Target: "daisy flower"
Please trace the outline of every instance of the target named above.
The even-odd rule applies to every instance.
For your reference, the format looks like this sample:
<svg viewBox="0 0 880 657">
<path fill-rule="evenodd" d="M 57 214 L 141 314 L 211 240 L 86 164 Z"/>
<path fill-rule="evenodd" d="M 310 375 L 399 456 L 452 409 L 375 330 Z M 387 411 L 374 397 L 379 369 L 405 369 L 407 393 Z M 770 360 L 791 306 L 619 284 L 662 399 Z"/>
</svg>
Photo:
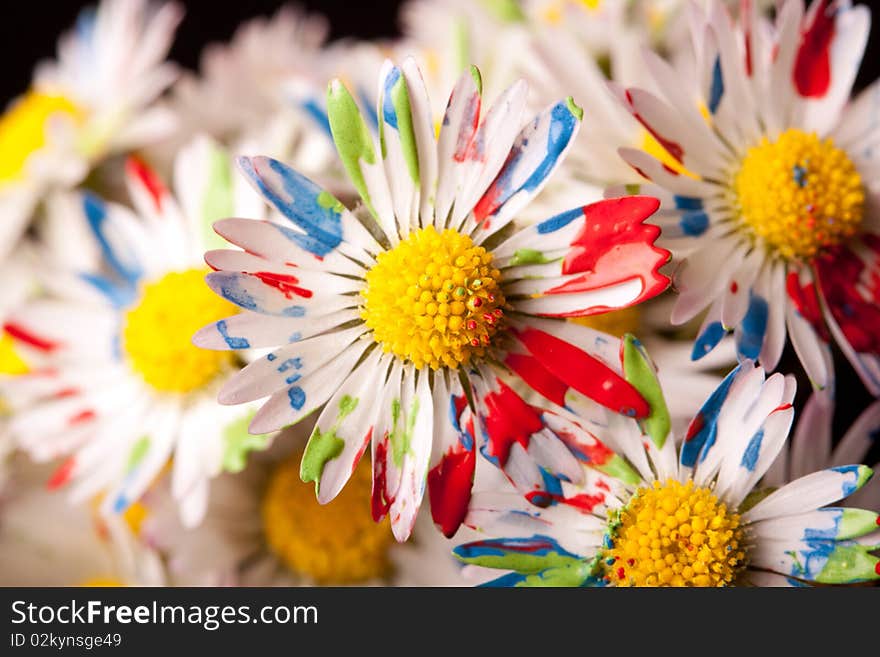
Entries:
<svg viewBox="0 0 880 657">
<path fill-rule="evenodd" d="M 873 473 L 864 465 L 841 465 L 813 472 L 772 490 L 759 483 L 784 447 L 793 417 L 794 377 L 776 374 L 766 377 L 763 369 L 747 359 L 724 380 L 693 420 L 680 446 L 662 433 L 643 434 L 635 422 L 619 417 L 603 428 L 593 424 L 580 440 L 591 445 L 592 461 L 580 486 L 560 480 L 551 505 L 539 509 L 517 494 L 499 492 L 475 493 L 466 523 L 494 537 L 457 547 L 455 553 L 466 564 L 512 571 L 493 581 L 493 585 L 607 586 L 796 586 L 816 584 L 845 584 L 880 579 L 880 559 L 870 553 L 880 549 L 877 512 L 827 506 L 859 490 Z M 630 366 L 642 369 L 641 391 L 653 400 L 653 411 L 662 412 L 663 397 L 646 356 L 638 350 L 631 353 Z"/>
<path fill-rule="evenodd" d="M 206 139 L 197 140 L 177 157 L 175 174 L 176 198 L 143 162 L 130 158 L 125 169 L 134 210 L 106 202 L 87 192 L 56 198 L 46 228 L 42 275 L 50 296 L 28 302 L 7 318 L 6 330 L 14 339 L 42 353 L 39 368 L 0 384 L 14 411 L 9 427 L 18 444 L 40 462 L 70 454 L 48 482 L 53 489 L 72 481 L 71 499 L 80 502 L 103 490 L 102 512 L 121 512 L 138 499 L 173 455 L 172 487 L 185 524 L 197 523 L 207 503 L 208 480 L 223 470 L 231 454 L 264 446 L 270 437 L 259 440 L 246 435 L 249 407 L 219 408 L 215 400 L 219 382 L 238 365 L 233 355 L 205 351 L 191 345 L 191 335 L 207 318 L 227 316 L 235 307 L 213 295 L 204 284 L 203 250 L 210 244 L 210 222 L 232 213 L 248 213 L 251 194 L 236 194 L 227 154 Z"/>
<path fill-rule="evenodd" d="M 763 482 L 766 486 L 779 487 L 786 482 L 803 476 L 817 469 L 836 467 L 853 462 L 863 462 L 877 446 L 877 438 L 880 434 L 880 401 L 876 401 L 861 413 L 836 445 L 832 446 L 832 424 L 834 412 L 834 397 L 829 389 L 814 392 L 805 406 L 794 432 L 789 449 L 782 451 L 776 461 L 764 477 Z M 871 509 L 880 509 L 880 478 L 872 478 L 870 482 L 847 499 L 846 505 Z M 877 470 L 879 464 L 875 464 L 872 469 Z"/>
<path fill-rule="evenodd" d="M 164 62 L 176 27 L 182 16 L 180 7 L 173 4 L 152 5 L 145 0 L 104 0 L 98 8 L 85 10 L 80 16 L 75 30 L 59 40 L 57 60 L 44 62 L 36 70 L 31 88 L 12 102 L 0 119 L 0 214 L 0 257 L 12 249 L 45 192 L 54 187 L 72 187 L 82 180 L 94 164 L 109 155 L 134 149 L 167 134 L 173 127 L 173 117 L 166 111 L 150 105 L 174 79 L 176 72 L 173 66 Z"/>
<path fill-rule="evenodd" d="M 148 514 L 143 526 L 144 536 L 166 557 L 170 576 L 177 585 L 309 586 L 316 585 L 372 585 L 417 586 L 466 585 L 460 575 L 461 567 L 451 555 L 453 544 L 435 531 L 425 513 L 417 523 L 411 542 L 397 545 L 388 529 L 388 521 L 375 525 L 370 518 L 371 479 L 368 464 L 361 462 L 345 490 L 329 504 L 321 507 L 315 499 L 313 485 L 300 481 L 299 462 L 314 423 L 314 417 L 279 435 L 268 450 L 254 454 L 241 474 L 222 474 L 213 483 L 206 517 L 198 527 L 187 529 L 181 526 L 167 492 L 158 496 L 152 490 L 146 502 Z"/>
<path fill-rule="evenodd" d="M 880 348 L 871 327 L 880 323 L 877 282 L 880 260 L 876 142 L 877 83 L 850 104 L 849 97 L 869 31 L 870 13 L 866 6 L 816 1 L 805 11 L 802 0 L 787 0 L 772 25 L 747 9 L 735 24 L 720 3 L 713 3 L 707 15 L 694 8 L 692 56 L 679 74 L 657 56 L 647 53 L 646 66 L 657 80 L 660 96 L 638 89 L 614 88 L 617 97 L 677 162 L 670 168 L 645 152 L 622 148 L 621 156 L 653 184 L 644 188 L 662 198 L 665 207 L 659 215 L 666 242 L 683 261 L 674 281 L 680 294 L 671 318 L 679 324 L 708 309 L 692 353 L 695 359 L 709 352 L 724 335 L 733 330 L 740 357 L 758 359 L 768 370 L 776 367 L 788 335 L 813 385 L 822 389 L 833 381 L 828 344 L 836 341 L 873 394 L 880 394 Z"/>
<path fill-rule="evenodd" d="M 103 518 L 96 515 L 94 505 L 87 504 L 74 506 L 45 489 L 44 482 L 48 472 L 46 465 L 35 465 L 22 456 L 15 458 L 12 476 L 3 488 L 0 509 L 3 521 L 0 528 L 0 586 L 162 586 L 166 583 L 164 567 L 158 554 L 138 537 L 142 516 L 140 508 L 133 506 L 126 515 Z"/>
<path fill-rule="evenodd" d="M 631 415 L 642 416 L 649 410 L 644 399 L 601 358 L 617 359 L 616 339 L 546 317 L 586 315 L 632 305 L 660 293 L 669 282 L 658 272 L 669 254 L 652 246 L 658 230 L 642 223 L 657 208 L 654 198 L 621 198 L 571 210 L 508 236 L 503 229 L 541 187 L 563 157 L 578 128 L 581 112 L 571 99 L 554 104 L 522 127 L 526 85 L 519 82 L 504 93 L 480 123 L 480 75 L 475 67 L 458 79 L 438 136 L 434 135 L 426 89 L 413 59 L 398 67 L 386 62 L 380 80 L 379 139 L 376 143 L 348 90 L 337 80 L 328 89 L 329 119 L 337 149 L 364 206 L 352 212 L 324 190 L 280 162 L 264 157 L 240 158 L 239 164 L 246 177 L 290 223 L 289 227 L 238 219 L 219 221 L 215 229 L 245 251 L 210 251 L 205 258 L 216 271 L 206 277 L 211 289 L 248 312 L 205 327 L 193 340 L 210 349 L 275 348 L 228 381 L 218 396 L 222 404 L 239 404 L 268 397 L 249 426 L 257 434 L 295 423 L 326 402 L 302 461 L 302 479 L 316 482 L 318 500 L 326 504 L 338 494 L 368 447 L 373 461 L 373 516 L 378 521 L 389 513 L 395 537 L 404 541 L 413 527 L 428 478 L 434 518 L 448 534 L 455 531 L 464 512 L 474 468 L 473 409 L 492 438 L 487 448 L 511 477 L 526 489 L 542 488 L 543 476 L 533 459 L 550 468 L 572 466 L 574 458 L 502 379 L 507 367 L 560 404 L 569 390 Z M 556 328 L 575 332 L 571 339 L 560 338 Z"/>
</svg>

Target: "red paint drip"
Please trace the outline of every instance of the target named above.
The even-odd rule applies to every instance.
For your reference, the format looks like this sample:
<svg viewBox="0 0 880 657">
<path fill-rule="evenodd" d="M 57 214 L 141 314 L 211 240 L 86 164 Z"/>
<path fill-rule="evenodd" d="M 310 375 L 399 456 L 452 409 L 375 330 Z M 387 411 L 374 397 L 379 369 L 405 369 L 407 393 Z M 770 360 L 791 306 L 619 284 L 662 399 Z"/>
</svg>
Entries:
<svg viewBox="0 0 880 657">
<path fill-rule="evenodd" d="M 807 320 L 823 341 L 830 342 L 830 334 L 823 318 L 818 296 L 818 292 L 814 283 L 801 286 L 797 272 L 789 272 L 786 281 L 786 287 L 788 295 L 800 315 Z"/>
<path fill-rule="evenodd" d="M 476 462 L 475 451 L 464 449 L 457 451 L 453 448 L 441 460 L 439 464 L 429 471 L 427 481 L 432 518 L 445 536 L 451 538 L 465 519 L 470 501 Z"/>
<path fill-rule="evenodd" d="M 649 123 L 645 121 L 633 107 L 632 95 L 630 90 L 626 90 L 626 97 L 627 101 L 630 105 L 633 116 L 640 122 L 671 156 L 679 162 L 683 164 L 683 149 L 681 145 L 666 138 L 655 130 Z"/>
<path fill-rule="evenodd" d="M 505 466 L 509 457 L 511 447 L 517 442 L 527 450 L 531 435 L 541 430 L 544 426 L 539 414 L 515 392 L 501 380 L 496 380 L 499 390 L 487 394 L 483 400 L 487 410 L 487 415 L 484 420 L 488 441 L 489 454 L 497 459 L 501 467 Z"/>
<path fill-rule="evenodd" d="M 89 421 L 93 420 L 96 416 L 95 412 L 91 409 L 87 409 L 82 411 L 68 419 L 68 426 L 74 426 Z"/>
<path fill-rule="evenodd" d="M 386 475 L 388 452 L 387 454 L 388 437 L 386 433 L 385 439 L 377 444 L 375 456 L 373 463 L 373 482 L 371 494 L 371 509 L 372 517 L 375 522 L 380 522 L 387 514 L 394 500 L 386 498 Z"/>
<path fill-rule="evenodd" d="M 28 329 L 16 323 L 8 322 L 3 325 L 3 329 L 10 337 L 31 347 L 44 352 L 52 352 L 60 347 L 61 343 L 52 341 L 34 334 Z"/>
<path fill-rule="evenodd" d="M 647 402 L 634 387 L 604 363 L 575 346 L 556 337 L 534 328 L 528 328 L 516 334 L 521 343 L 535 356 L 546 369 L 577 391 L 609 409 L 631 417 L 644 418 L 651 412 Z"/>
<path fill-rule="evenodd" d="M 569 386 L 563 382 L 542 366 L 536 358 L 530 355 L 514 353 L 508 353 L 505 359 L 505 364 L 529 385 L 533 389 L 554 403 L 560 406 L 565 406 L 565 394 Z"/>
<path fill-rule="evenodd" d="M 819 287 L 818 291 L 847 340 L 856 352 L 880 354 L 880 290 L 874 281 L 865 284 L 865 262 L 848 247 L 842 245 L 815 261 L 817 279 Z M 875 251 L 875 268 L 880 259 L 880 251 Z"/>
<path fill-rule="evenodd" d="M 738 291 L 738 285 L 736 281 L 732 281 L 730 287 L 730 292 L 735 295 Z"/>
<path fill-rule="evenodd" d="M 550 493 L 546 491 L 531 491 L 524 496 L 532 504 L 539 507 L 547 507 L 553 502 L 567 505 L 580 511 L 586 514 L 592 513 L 596 506 L 604 503 L 605 499 L 605 494 L 600 494 L 592 495 L 584 493 L 568 497 L 558 494 Z"/>
<path fill-rule="evenodd" d="M 610 488 L 608 484 L 604 481 L 600 480 L 596 482 L 596 487 L 607 492 L 610 492 Z"/>
<path fill-rule="evenodd" d="M 64 388 L 54 393 L 53 398 L 58 399 L 73 397 L 79 393 L 78 389 L 71 387 L 67 387 L 69 388 Z"/>
<path fill-rule="evenodd" d="M 362 443 L 355 455 L 352 466 L 351 470 L 352 474 L 359 463 L 365 452 L 368 445 L 369 445 L 372 438 L 373 426 L 370 426 L 366 434 L 363 439 Z"/>
<path fill-rule="evenodd" d="M 298 286 L 299 279 L 291 275 L 281 274 L 270 272 L 255 272 L 254 275 L 260 279 L 263 283 L 271 287 L 278 289 L 287 299 L 291 299 L 294 294 L 303 298 L 312 298 L 313 294 L 311 290 Z"/>
<path fill-rule="evenodd" d="M 66 484 L 71 479 L 76 462 L 74 456 L 64 461 L 53 473 L 47 481 L 46 486 L 48 490 L 55 490 Z"/>
<path fill-rule="evenodd" d="M 156 211 L 162 213 L 163 199 L 167 193 L 167 189 L 153 170 L 144 162 L 138 158 L 132 156 L 127 159 L 126 164 L 127 174 L 137 179 L 143 186 L 149 194 L 154 204 Z"/>
<path fill-rule="evenodd" d="M 830 47 L 835 35 L 835 10 L 829 11 L 828 0 L 819 0 L 819 5 L 815 13 L 813 23 L 801 34 L 801 41 L 795 58 L 793 75 L 796 88 L 801 96 L 809 98 L 823 98 L 829 90 L 831 85 Z"/>
</svg>

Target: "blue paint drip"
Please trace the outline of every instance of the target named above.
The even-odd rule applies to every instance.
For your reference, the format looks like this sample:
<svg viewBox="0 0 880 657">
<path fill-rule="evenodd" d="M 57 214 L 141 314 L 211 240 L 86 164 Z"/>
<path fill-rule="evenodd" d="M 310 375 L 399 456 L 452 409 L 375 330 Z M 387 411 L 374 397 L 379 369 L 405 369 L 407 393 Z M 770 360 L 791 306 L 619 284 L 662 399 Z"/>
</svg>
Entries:
<svg viewBox="0 0 880 657">
<path fill-rule="evenodd" d="M 273 361 L 277 359 L 277 354 L 273 353 L 269 353 L 266 357 L 268 361 Z"/>
<path fill-rule="evenodd" d="M 762 442 L 764 435 L 764 429 L 760 428 L 751 439 L 746 449 L 743 454 L 740 465 L 750 472 L 754 471 L 760 454 Z"/>
<path fill-rule="evenodd" d="M 702 210 L 704 207 L 702 199 L 698 197 L 692 197 L 676 195 L 674 197 L 674 202 L 676 209 L 685 210 Z"/>
<path fill-rule="evenodd" d="M 748 310 L 742 321 L 737 339 L 737 351 L 742 358 L 755 359 L 759 356 L 764 341 L 768 320 L 768 305 L 766 299 L 751 291 Z"/>
<path fill-rule="evenodd" d="M 579 207 L 556 215 L 536 225 L 536 230 L 538 234 L 543 234 L 552 233 L 565 227 L 576 219 L 584 217 L 583 208 Z"/>
<path fill-rule="evenodd" d="M 827 540 L 834 540 L 838 537 L 840 521 L 843 519 L 843 509 L 834 507 L 818 508 L 818 512 L 829 515 L 832 521 L 832 525 L 826 529 L 822 529 L 811 527 L 805 527 L 802 540 L 806 541 Z"/>
<path fill-rule="evenodd" d="M 682 213 L 679 225 L 685 235 L 690 236 L 698 236 L 703 234 L 709 227 L 709 219 L 708 214 L 704 211 L 690 211 Z"/>
<path fill-rule="evenodd" d="M 541 123 L 540 115 L 520 133 L 507 161 L 486 193 L 490 198 L 494 198 L 494 210 L 491 214 L 496 215 L 510 198 L 522 191 L 531 192 L 538 188 L 549 175 L 559 160 L 562 153 L 571 141 L 579 122 L 568 108 L 565 102 L 559 102 L 550 111 L 550 124 L 548 132 L 547 142 L 543 147 L 546 155 L 537 165 L 533 167 L 525 180 L 517 188 L 512 187 L 514 178 L 521 178 L 522 162 L 530 162 L 524 157 L 529 147 L 533 132 Z"/>
<path fill-rule="evenodd" d="M 699 360 L 713 350 L 721 340 L 725 336 L 726 332 L 721 322 L 712 322 L 706 328 L 695 340 L 693 349 L 691 355 L 693 361 Z"/>
<path fill-rule="evenodd" d="M 816 540 L 806 542 L 806 547 L 790 554 L 794 562 L 789 575 L 813 581 L 821 573 L 830 557 L 840 543 L 833 541 Z M 799 553 L 801 558 L 797 558 Z"/>
<path fill-rule="evenodd" d="M 740 371 L 740 365 L 733 369 L 703 405 L 693 421 L 700 423 L 694 434 L 686 438 L 681 447 L 680 456 L 680 463 L 687 467 L 694 467 L 698 460 L 702 462 L 715 442 L 717 431 L 717 419 L 734 380 Z"/>
<path fill-rule="evenodd" d="M 117 275 L 133 287 L 142 275 L 142 270 L 136 263 L 125 264 L 110 244 L 104 232 L 107 215 L 106 207 L 103 201 L 95 195 L 85 191 L 82 195 L 82 207 L 90 228 L 101 249 L 104 258 Z"/>
<path fill-rule="evenodd" d="M 301 357 L 292 357 L 294 358 L 289 358 L 282 362 L 282 364 L 278 366 L 277 371 L 281 373 L 285 372 L 292 368 L 297 369 L 301 369 L 303 365 Z"/>
<path fill-rule="evenodd" d="M 575 559 L 580 559 L 581 557 L 566 550 L 553 538 L 545 535 L 534 535 L 530 537 L 514 537 L 480 540 L 457 546 L 453 549 L 454 554 L 465 560 L 477 558 L 484 556 L 506 556 L 510 554 L 527 554 L 540 557 L 559 554 L 558 555 Z"/>
<path fill-rule="evenodd" d="M 314 122 L 326 135 L 332 139 L 332 135 L 328 117 L 326 112 L 315 99 L 309 98 L 300 104 L 301 108 L 305 111 Z"/>
<path fill-rule="evenodd" d="M 860 466 L 856 465 L 849 465 L 830 468 L 833 471 L 843 474 L 853 474 L 853 480 L 844 482 L 842 487 L 843 497 L 847 497 L 858 489 L 858 484 L 860 472 Z"/>
<path fill-rule="evenodd" d="M 129 507 L 130 503 L 123 494 L 119 494 L 114 501 L 113 508 L 113 513 L 122 513 Z"/>
<path fill-rule="evenodd" d="M 398 120 L 395 107 L 393 106 L 391 94 L 395 85 L 400 79 L 401 74 L 399 68 L 393 67 L 385 79 L 384 84 L 384 90 L 382 104 L 382 112 L 384 122 L 394 129 L 398 131 Z"/>
<path fill-rule="evenodd" d="M 342 226 L 340 213 L 332 207 L 324 207 L 317 201 L 322 192 L 318 185 L 277 160 L 267 158 L 269 166 L 281 179 L 281 190 L 267 183 L 266 179 L 255 171 L 252 160 L 240 157 L 239 163 L 244 173 L 253 180 L 265 198 L 288 219 L 306 234 L 295 240 L 302 248 L 319 257 L 323 257 L 334 250 L 342 241 Z"/>
<path fill-rule="evenodd" d="M 285 379 L 285 383 L 288 385 L 295 383 L 301 379 L 302 375 L 298 373 L 297 373 L 290 376 L 289 376 Z"/>
<path fill-rule="evenodd" d="M 563 492 L 560 478 L 551 473 L 545 467 L 538 467 L 542 477 L 543 486 L 543 490 L 534 492 L 529 501 L 536 506 L 543 508 L 556 505 Z"/>
<path fill-rule="evenodd" d="M 219 320 L 215 325 L 218 332 L 230 348 L 231 349 L 246 349 L 250 347 L 250 344 L 248 340 L 242 337 L 229 336 L 228 327 L 226 320 Z"/>
<path fill-rule="evenodd" d="M 722 69 L 719 55 L 715 61 L 712 78 L 708 108 L 710 112 L 714 115 L 717 110 L 724 93 L 724 83 Z"/>
<path fill-rule="evenodd" d="M 306 308 L 304 306 L 294 305 L 296 306 L 285 307 L 281 312 L 282 315 L 286 317 L 300 318 L 305 316 L 306 312 Z"/>
<path fill-rule="evenodd" d="M 111 305 L 116 308 L 123 308 L 133 303 L 137 295 L 137 288 L 126 284 L 118 284 L 101 275 L 88 273 L 80 273 L 79 277 L 84 281 L 92 286 L 105 296 Z"/>
<path fill-rule="evenodd" d="M 298 342 L 298 341 L 302 340 L 302 333 L 298 331 L 293 333 L 289 336 L 288 341 L 290 343 Z"/>
<path fill-rule="evenodd" d="M 306 399 L 305 391 L 301 387 L 296 386 L 289 388 L 288 393 L 289 401 L 292 408 L 296 410 L 301 410 L 305 403 Z"/>
</svg>

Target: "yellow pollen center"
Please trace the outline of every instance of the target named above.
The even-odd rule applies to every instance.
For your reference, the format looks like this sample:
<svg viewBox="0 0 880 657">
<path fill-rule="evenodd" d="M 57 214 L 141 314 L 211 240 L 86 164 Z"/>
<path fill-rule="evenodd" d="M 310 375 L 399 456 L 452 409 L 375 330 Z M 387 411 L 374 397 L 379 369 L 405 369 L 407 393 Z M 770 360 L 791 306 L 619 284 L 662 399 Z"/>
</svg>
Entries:
<svg viewBox="0 0 880 657">
<path fill-rule="evenodd" d="M 616 337 L 622 337 L 627 333 L 639 333 L 641 313 L 637 305 L 626 308 L 592 316 L 572 318 L 570 321 Z"/>
<path fill-rule="evenodd" d="M 81 112 L 71 101 L 64 97 L 31 90 L 15 101 L 0 118 L 0 184 L 15 181 L 23 177 L 27 161 L 31 154 L 43 147 L 46 142 L 46 124 L 50 117 L 59 114 L 65 114 L 75 119 L 80 118 Z"/>
<path fill-rule="evenodd" d="M 269 547 L 292 572 L 308 577 L 318 584 L 353 584 L 385 577 L 390 571 L 389 551 L 393 540 L 387 521 L 372 523 L 370 511 L 371 474 L 369 463 L 361 463 L 342 492 L 331 502 L 322 506 L 315 499 L 314 486 L 300 481 L 299 464 L 302 454 L 297 453 L 278 465 L 269 478 L 262 504 L 262 516 L 266 540 Z"/>
<path fill-rule="evenodd" d="M 430 226 L 412 233 L 392 249 L 379 254 L 377 262 L 366 275 L 367 286 L 363 291 L 362 317 L 383 349 L 411 362 L 417 367 L 427 365 L 434 369 L 442 367 L 455 368 L 483 355 L 503 320 L 505 299 L 500 287 L 501 272 L 492 266 L 493 255 L 483 247 L 475 245 L 469 237 L 451 229 L 439 233 Z"/>
<path fill-rule="evenodd" d="M 736 206 L 744 228 L 763 240 L 771 252 L 785 259 L 812 259 L 825 249 L 841 242 L 856 232 L 863 218 L 865 197 L 861 176 L 845 152 L 835 146 L 831 138 L 821 139 L 815 134 L 789 128 L 773 143 L 766 138 L 748 151 L 733 182 Z"/>
<path fill-rule="evenodd" d="M 640 488 L 622 511 L 613 512 L 611 528 L 612 546 L 605 554 L 604 566 L 606 580 L 613 586 L 724 586 L 731 584 L 745 563 L 745 553 L 739 515 L 728 510 L 709 489 L 695 486 L 692 481 L 683 483 L 670 479 L 663 483 L 655 481 L 651 487 Z"/>
<path fill-rule="evenodd" d="M 193 333 L 206 324 L 234 314 L 234 306 L 211 291 L 204 281 L 205 270 L 191 269 L 185 271 L 173 272 L 145 285 L 139 302 L 125 314 L 123 333 L 123 350 L 132 368 L 152 387 L 163 392 L 183 393 L 202 387 L 216 378 L 233 359 L 232 352 L 204 350 L 192 345 Z"/>
<path fill-rule="evenodd" d="M 14 339 L 7 333 L 0 328 L 0 375 L 18 375 L 25 374 L 29 371 L 26 363 L 18 352 L 17 352 Z"/>
</svg>

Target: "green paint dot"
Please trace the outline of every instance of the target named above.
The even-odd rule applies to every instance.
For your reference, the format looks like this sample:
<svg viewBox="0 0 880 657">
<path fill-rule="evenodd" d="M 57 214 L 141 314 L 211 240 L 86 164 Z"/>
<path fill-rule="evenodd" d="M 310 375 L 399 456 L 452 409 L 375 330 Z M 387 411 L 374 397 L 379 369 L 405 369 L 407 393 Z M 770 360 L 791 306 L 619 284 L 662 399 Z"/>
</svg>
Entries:
<svg viewBox="0 0 880 657">
<path fill-rule="evenodd" d="M 576 117 L 580 122 L 583 118 L 584 112 L 583 108 L 577 105 L 574 100 L 572 96 L 568 96 L 566 100 L 566 105 L 572 115 Z"/>
<path fill-rule="evenodd" d="M 512 259 L 511 260 L 511 265 L 516 266 L 522 265 L 545 264 L 553 261 L 546 258 L 543 252 L 533 249 L 524 248 L 516 250 Z"/>
<path fill-rule="evenodd" d="M 226 426 L 223 432 L 223 438 L 224 450 L 222 462 L 223 471 L 234 473 L 241 472 L 246 466 L 249 453 L 265 449 L 269 445 L 271 434 L 252 435 L 248 431 L 248 427 L 255 413 L 248 413 Z"/>
<path fill-rule="evenodd" d="M 340 455 L 345 447 L 345 442 L 336 435 L 335 429 L 323 432 L 316 426 L 308 443 L 301 462 L 300 473 L 301 480 L 306 483 L 315 482 L 316 495 L 318 493 L 320 481 L 326 463 Z"/>
<path fill-rule="evenodd" d="M 126 472 L 131 472 L 143 459 L 148 453 L 151 441 L 149 436 L 143 436 L 138 439 L 132 447 L 127 461 Z"/>
<path fill-rule="evenodd" d="M 319 206 L 323 208 L 332 210 L 338 213 L 342 213 L 345 209 L 342 203 L 331 194 L 325 190 L 322 190 L 317 196 L 316 201 Z"/>
</svg>

